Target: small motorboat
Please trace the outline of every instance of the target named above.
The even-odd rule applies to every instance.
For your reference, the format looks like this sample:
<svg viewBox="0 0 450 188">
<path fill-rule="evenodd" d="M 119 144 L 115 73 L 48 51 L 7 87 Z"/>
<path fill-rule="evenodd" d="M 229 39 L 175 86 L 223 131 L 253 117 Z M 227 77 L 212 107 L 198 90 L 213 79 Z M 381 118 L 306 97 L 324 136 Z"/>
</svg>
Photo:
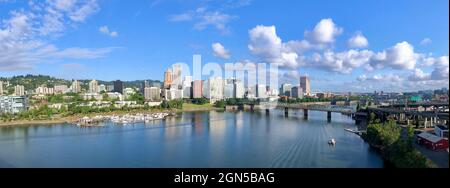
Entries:
<svg viewBox="0 0 450 188">
<path fill-rule="evenodd" d="M 331 139 L 327 142 L 331 145 L 335 145 L 336 144 L 336 140 L 333 138 L 334 139 Z"/>
</svg>

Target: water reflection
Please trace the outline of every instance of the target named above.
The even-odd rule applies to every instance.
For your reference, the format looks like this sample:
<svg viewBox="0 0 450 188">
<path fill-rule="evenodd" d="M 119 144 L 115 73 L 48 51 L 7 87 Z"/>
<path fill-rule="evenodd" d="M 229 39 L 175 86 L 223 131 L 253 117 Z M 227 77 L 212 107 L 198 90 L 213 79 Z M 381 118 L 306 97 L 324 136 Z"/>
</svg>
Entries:
<svg viewBox="0 0 450 188">
<path fill-rule="evenodd" d="M 199 167 L 352 167 L 383 167 L 382 161 L 379 156 L 368 147 L 357 135 L 344 131 L 345 128 L 355 128 L 353 119 L 333 112 L 331 121 L 327 121 L 327 113 L 310 111 L 306 120 L 302 111 L 290 110 L 288 117 L 284 117 L 284 109 L 275 109 L 268 114 L 264 111 L 246 112 L 241 111 L 229 112 L 218 111 L 181 113 L 176 117 L 172 117 L 165 120 L 145 124 L 127 125 L 117 125 L 107 122 L 103 128 L 82 128 L 71 125 L 37 126 L 28 126 L 6 127 L 0 128 L 0 166 L 35 167 Z M 331 146 L 326 143 L 329 138 L 335 138 L 338 142 L 337 146 Z"/>
</svg>

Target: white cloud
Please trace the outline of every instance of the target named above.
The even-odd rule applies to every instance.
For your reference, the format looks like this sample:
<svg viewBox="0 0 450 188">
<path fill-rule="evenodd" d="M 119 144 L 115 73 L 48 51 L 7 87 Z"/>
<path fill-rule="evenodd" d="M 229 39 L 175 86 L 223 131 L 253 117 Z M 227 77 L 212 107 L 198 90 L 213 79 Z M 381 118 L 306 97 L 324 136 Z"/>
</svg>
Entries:
<svg viewBox="0 0 450 188">
<path fill-rule="evenodd" d="M 435 67 L 431 74 L 431 78 L 434 80 L 448 80 L 449 78 L 449 57 L 447 56 L 441 56 L 434 64 Z"/>
<path fill-rule="evenodd" d="M 358 32 L 350 38 L 347 42 L 347 43 L 350 48 L 364 48 L 368 46 L 368 41 L 364 35 L 362 33 Z"/>
<path fill-rule="evenodd" d="M 419 55 L 414 52 L 414 47 L 406 41 L 401 42 L 396 44 L 396 45 L 374 55 L 370 63 L 372 67 L 379 68 L 390 67 L 396 69 L 405 70 L 403 69 L 409 70 L 413 70 L 419 57 Z"/>
<path fill-rule="evenodd" d="M 205 7 L 200 7 L 195 10 L 188 11 L 183 13 L 169 16 L 169 20 L 173 22 L 180 22 L 193 21 L 194 23 L 193 28 L 197 30 L 203 30 L 210 26 L 214 27 L 222 33 L 224 34 L 228 33 L 230 29 L 228 25 L 229 22 L 237 17 L 223 12 L 218 10 L 212 11 L 207 10 Z"/>
<path fill-rule="evenodd" d="M 419 43 L 424 46 L 428 45 L 432 43 L 432 40 L 429 38 L 425 38 Z"/>
<path fill-rule="evenodd" d="M 300 57 L 298 51 L 304 50 L 302 48 L 306 47 L 307 43 L 300 41 L 290 41 L 287 43 L 283 43 L 280 37 L 277 36 L 276 30 L 275 26 L 267 26 L 259 25 L 249 30 L 250 42 L 248 46 L 251 53 L 261 58 L 265 61 L 269 63 L 273 63 L 278 65 L 283 68 L 287 68 L 292 69 L 298 68 L 301 64 L 304 58 L 301 55 Z"/>
<path fill-rule="evenodd" d="M 421 69 L 416 68 L 414 71 L 414 73 L 410 76 L 408 78 L 409 81 L 420 81 L 429 80 L 431 79 L 431 75 L 423 72 Z"/>
<path fill-rule="evenodd" d="M 358 51 L 360 50 L 352 50 L 341 52 L 336 53 L 332 51 L 328 50 L 322 54 L 314 53 L 311 57 L 307 58 L 307 65 L 314 67 L 319 68 L 326 71 L 335 72 L 346 74 L 350 73 L 356 68 L 358 68 L 368 63 L 374 52 L 367 50 Z"/>
<path fill-rule="evenodd" d="M 99 7 L 96 0 L 89 0 L 85 3 L 73 9 L 73 11 L 68 14 L 71 16 L 69 16 L 72 21 L 79 22 L 84 22 L 85 19 L 92 14 L 98 11 L 99 9 Z"/>
<path fill-rule="evenodd" d="M 225 49 L 225 48 L 222 44 L 218 43 L 213 43 L 212 46 L 213 51 L 215 56 L 225 59 L 229 59 L 230 58 L 230 54 L 229 50 Z"/>
<path fill-rule="evenodd" d="M 104 34 L 108 35 L 112 37 L 117 37 L 118 35 L 119 34 L 115 31 L 110 31 L 108 27 L 109 26 L 102 26 L 98 29 L 100 30 L 98 31 Z"/>
<path fill-rule="evenodd" d="M 358 82 L 359 81 L 363 81 L 367 80 L 367 76 L 364 74 L 357 77 Z"/>
<path fill-rule="evenodd" d="M 36 63 L 45 62 L 49 60 L 56 60 L 66 58 L 77 58 L 81 59 L 88 58 L 95 58 L 102 57 L 114 48 L 89 49 L 76 47 L 64 49 L 59 49 L 50 43 L 63 34 L 66 29 L 75 26 L 76 23 L 72 22 L 70 16 L 72 12 L 76 11 L 80 8 L 87 6 L 92 6 L 97 1 L 62 1 L 51 0 L 47 1 L 41 1 L 32 2 L 28 2 L 29 10 L 21 8 L 20 11 L 11 11 L 9 18 L 2 19 L 0 22 L 0 71 L 11 71 L 27 69 L 32 69 Z M 67 27 L 69 24 L 71 27 Z"/>
<path fill-rule="evenodd" d="M 320 43 L 330 43 L 335 41 L 335 37 L 339 35 L 343 32 L 342 28 L 336 26 L 331 18 L 326 18 L 328 19 L 323 19 L 314 27 L 313 31 L 307 31 L 305 32 L 305 36 L 315 42 Z"/>
</svg>

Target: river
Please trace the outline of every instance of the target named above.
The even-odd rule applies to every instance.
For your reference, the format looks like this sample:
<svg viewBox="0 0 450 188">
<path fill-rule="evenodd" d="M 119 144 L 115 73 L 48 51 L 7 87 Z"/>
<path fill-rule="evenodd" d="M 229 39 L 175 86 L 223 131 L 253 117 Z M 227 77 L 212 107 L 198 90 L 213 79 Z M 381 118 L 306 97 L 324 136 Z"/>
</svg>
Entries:
<svg viewBox="0 0 450 188">
<path fill-rule="evenodd" d="M 261 112 L 223 112 L 219 111 L 197 112 L 183 112 L 174 117 L 145 124 L 123 125 L 116 125 L 111 122 L 105 122 L 103 127 L 78 127 L 70 124 L 52 125 L 18 126 L 0 128 L 0 167 L 155 167 L 191 167 L 195 168 L 212 167 L 228 168 L 241 167 L 245 168 L 250 167 L 262 168 L 269 167 L 308 168 L 323 167 L 342 168 L 346 167 L 359 168 L 378 168 L 384 166 L 381 157 L 364 142 L 358 135 L 345 131 L 345 128 L 356 129 L 355 123 L 350 117 L 333 112 L 331 122 L 327 122 L 327 113 L 310 111 L 307 119 L 303 119 L 303 112 L 292 110 L 287 118 L 282 110 L 272 110 L 269 116 Z M 335 138 L 338 143 L 334 146 L 328 145 L 329 138 Z"/>
</svg>

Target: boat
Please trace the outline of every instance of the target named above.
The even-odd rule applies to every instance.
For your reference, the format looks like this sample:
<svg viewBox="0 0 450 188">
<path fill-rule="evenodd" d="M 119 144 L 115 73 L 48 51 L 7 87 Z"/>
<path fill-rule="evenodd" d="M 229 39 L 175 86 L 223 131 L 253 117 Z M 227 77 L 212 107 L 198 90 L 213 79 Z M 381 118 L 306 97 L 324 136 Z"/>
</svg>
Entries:
<svg viewBox="0 0 450 188">
<path fill-rule="evenodd" d="M 333 138 L 334 139 L 330 139 L 328 142 L 329 144 L 334 145 L 336 144 L 336 140 Z"/>
</svg>

